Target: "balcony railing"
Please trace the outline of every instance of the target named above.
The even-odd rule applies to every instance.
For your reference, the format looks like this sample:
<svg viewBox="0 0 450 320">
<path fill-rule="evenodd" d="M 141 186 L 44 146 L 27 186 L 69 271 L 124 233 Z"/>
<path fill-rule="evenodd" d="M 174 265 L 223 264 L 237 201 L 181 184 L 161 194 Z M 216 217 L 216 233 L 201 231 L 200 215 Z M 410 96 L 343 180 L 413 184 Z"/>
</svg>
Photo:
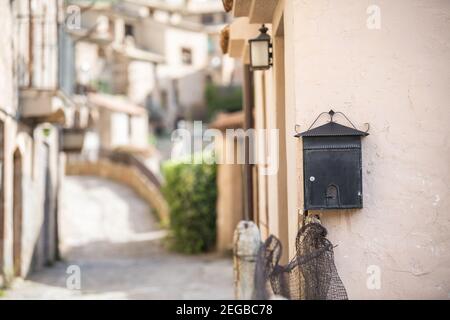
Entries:
<svg viewBox="0 0 450 320">
<path fill-rule="evenodd" d="M 18 82 L 20 88 L 29 88 L 50 90 L 58 88 L 58 12 L 57 0 L 48 0 L 46 1 L 19 1 L 16 10 L 16 25 L 17 35 L 16 42 L 17 52 Z M 25 6 L 26 2 L 29 5 Z"/>
</svg>

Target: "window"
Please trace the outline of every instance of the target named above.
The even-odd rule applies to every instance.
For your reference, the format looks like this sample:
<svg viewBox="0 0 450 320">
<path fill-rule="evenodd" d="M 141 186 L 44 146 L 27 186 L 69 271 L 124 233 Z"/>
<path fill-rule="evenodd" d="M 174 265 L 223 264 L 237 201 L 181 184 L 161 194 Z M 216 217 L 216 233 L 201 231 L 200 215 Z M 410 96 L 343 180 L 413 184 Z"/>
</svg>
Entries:
<svg viewBox="0 0 450 320">
<path fill-rule="evenodd" d="M 104 47 L 99 46 L 97 49 L 97 54 L 99 58 L 106 58 L 106 52 Z"/>
<path fill-rule="evenodd" d="M 179 92 L 179 84 L 178 79 L 173 79 L 172 82 L 172 84 L 174 92 L 174 98 L 176 106 L 178 106 L 180 105 Z"/>
<path fill-rule="evenodd" d="M 192 63 L 192 50 L 188 48 L 182 48 L 181 51 L 181 59 L 183 64 L 187 65 L 191 65 Z"/>
<path fill-rule="evenodd" d="M 134 26 L 130 24 L 125 24 L 125 37 L 128 36 L 134 36 Z"/>
<path fill-rule="evenodd" d="M 227 23 L 229 21 L 228 17 L 229 19 L 229 15 L 227 13 L 223 13 L 222 16 L 222 21 L 223 23 Z"/>
<path fill-rule="evenodd" d="M 128 141 L 131 145 L 133 138 L 133 117 L 130 115 L 128 115 Z"/>
<path fill-rule="evenodd" d="M 214 23 L 214 16 L 211 14 L 205 14 L 201 16 L 201 20 L 202 24 L 210 24 Z"/>
<path fill-rule="evenodd" d="M 162 90 L 161 93 L 161 107 L 165 110 L 169 109 L 168 108 L 168 95 L 167 90 Z"/>
<path fill-rule="evenodd" d="M 216 39 L 214 39 L 210 37 L 208 37 L 208 53 L 211 54 L 215 52 L 216 50 L 216 44 L 217 44 L 215 40 Z"/>
</svg>

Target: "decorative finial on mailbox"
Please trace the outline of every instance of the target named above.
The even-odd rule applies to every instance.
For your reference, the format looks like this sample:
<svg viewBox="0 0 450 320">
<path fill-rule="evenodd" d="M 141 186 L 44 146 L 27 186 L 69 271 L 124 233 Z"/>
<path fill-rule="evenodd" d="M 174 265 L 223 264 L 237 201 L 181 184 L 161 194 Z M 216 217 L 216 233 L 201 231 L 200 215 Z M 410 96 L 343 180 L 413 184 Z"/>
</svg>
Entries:
<svg viewBox="0 0 450 320">
<path fill-rule="evenodd" d="M 295 137 L 310 136 L 366 136 L 368 135 L 368 129 L 364 132 L 357 129 L 351 121 L 344 113 L 330 109 L 330 111 L 320 113 L 310 126 L 305 132 L 298 133 L 296 126 L 296 133 Z M 324 116 L 327 115 L 331 118 L 329 122 L 321 126 L 314 128 L 314 126 L 321 116 Z M 351 127 L 345 126 L 334 121 L 334 116 L 339 115 L 345 118 Z"/>
<path fill-rule="evenodd" d="M 330 116 L 330 117 L 331 120 L 329 121 L 333 122 L 333 117 L 335 114 L 335 113 L 331 108 L 329 112 L 328 112 Z"/>
</svg>

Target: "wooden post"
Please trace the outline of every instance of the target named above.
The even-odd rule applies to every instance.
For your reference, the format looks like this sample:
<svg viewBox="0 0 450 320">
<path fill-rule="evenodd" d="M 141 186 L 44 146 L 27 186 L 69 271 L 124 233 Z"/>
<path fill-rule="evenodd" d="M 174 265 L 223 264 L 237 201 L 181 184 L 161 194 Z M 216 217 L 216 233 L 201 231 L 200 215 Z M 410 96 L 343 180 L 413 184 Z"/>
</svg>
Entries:
<svg viewBox="0 0 450 320">
<path fill-rule="evenodd" d="M 250 150 L 250 139 L 246 136 L 244 143 L 245 150 L 244 177 L 244 193 L 245 197 L 244 204 L 244 211 L 245 219 L 255 221 L 254 216 L 253 187 L 253 171 L 252 166 L 254 165 L 250 163 L 250 152 L 254 152 L 254 150 Z M 244 130 L 246 131 L 254 127 L 253 115 L 254 101 L 254 95 L 253 74 L 248 63 L 244 66 L 243 101 L 243 106 L 245 119 L 244 122 Z"/>
<path fill-rule="evenodd" d="M 256 261 L 257 256 L 261 243 L 261 239 L 259 230 L 255 223 L 248 221 L 240 221 L 236 229 L 234 235 L 234 272 L 235 298 L 241 300 L 248 300 L 253 298 Z"/>
</svg>

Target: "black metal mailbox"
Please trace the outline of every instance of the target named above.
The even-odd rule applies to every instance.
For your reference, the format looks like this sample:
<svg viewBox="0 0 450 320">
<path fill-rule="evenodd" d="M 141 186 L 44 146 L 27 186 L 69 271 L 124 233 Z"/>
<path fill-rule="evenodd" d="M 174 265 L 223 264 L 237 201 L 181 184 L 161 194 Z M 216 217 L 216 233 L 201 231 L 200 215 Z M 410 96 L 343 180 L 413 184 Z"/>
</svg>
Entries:
<svg viewBox="0 0 450 320">
<path fill-rule="evenodd" d="M 336 113 L 332 110 L 328 113 L 331 119 L 328 123 L 301 133 L 297 134 L 296 137 L 302 137 L 303 141 L 304 198 L 304 202 L 305 210 L 336 209 L 363 208 L 362 180 L 361 137 L 369 135 L 368 133 L 356 129 L 352 124 L 353 128 L 342 125 L 333 121 L 333 117 Z"/>
</svg>

